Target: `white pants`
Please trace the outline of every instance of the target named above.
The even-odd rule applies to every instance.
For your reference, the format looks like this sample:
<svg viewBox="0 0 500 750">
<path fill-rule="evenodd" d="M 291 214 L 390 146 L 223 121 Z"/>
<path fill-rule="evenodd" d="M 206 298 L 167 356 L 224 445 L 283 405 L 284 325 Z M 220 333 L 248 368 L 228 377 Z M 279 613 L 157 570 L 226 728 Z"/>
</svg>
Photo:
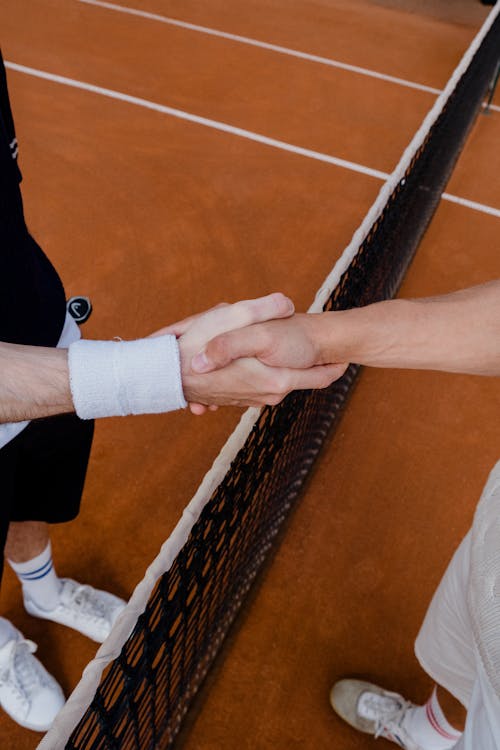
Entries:
<svg viewBox="0 0 500 750">
<path fill-rule="evenodd" d="M 468 710 L 465 730 L 460 740 L 455 746 L 455 750 L 500 750 L 500 698 L 493 689 L 484 668 L 475 644 L 467 593 L 470 584 L 471 566 L 471 532 L 470 531 L 457 550 L 432 600 L 415 644 L 415 652 L 422 667 L 431 677 L 459 700 Z M 500 621 L 497 629 L 500 636 Z"/>
</svg>

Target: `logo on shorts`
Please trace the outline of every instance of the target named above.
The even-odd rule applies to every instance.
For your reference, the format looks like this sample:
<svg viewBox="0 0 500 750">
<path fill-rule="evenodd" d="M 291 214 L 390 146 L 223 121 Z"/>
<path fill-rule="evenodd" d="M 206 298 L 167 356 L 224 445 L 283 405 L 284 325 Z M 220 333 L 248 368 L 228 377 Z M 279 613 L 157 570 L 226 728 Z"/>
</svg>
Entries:
<svg viewBox="0 0 500 750">
<path fill-rule="evenodd" d="M 79 324 L 81 324 L 88 320 L 92 311 L 92 306 L 89 298 L 81 296 L 70 297 L 67 303 L 67 310 L 73 319 Z"/>
</svg>

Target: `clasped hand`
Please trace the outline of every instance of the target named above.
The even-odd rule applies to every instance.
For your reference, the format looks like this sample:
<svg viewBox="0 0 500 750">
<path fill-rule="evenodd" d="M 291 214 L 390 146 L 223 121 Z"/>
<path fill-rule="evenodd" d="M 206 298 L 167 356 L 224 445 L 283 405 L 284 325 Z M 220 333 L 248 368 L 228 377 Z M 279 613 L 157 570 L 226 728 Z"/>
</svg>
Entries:
<svg viewBox="0 0 500 750">
<path fill-rule="evenodd" d="M 181 360 L 181 371 L 184 394 L 193 413 L 201 414 L 220 405 L 252 406 L 275 405 L 293 390 L 325 388 L 344 373 L 347 365 L 322 362 L 315 338 L 311 315 L 294 315 L 294 303 L 281 293 L 275 293 L 262 298 L 221 305 L 162 329 L 153 335 L 172 334 L 177 335 Z"/>
</svg>

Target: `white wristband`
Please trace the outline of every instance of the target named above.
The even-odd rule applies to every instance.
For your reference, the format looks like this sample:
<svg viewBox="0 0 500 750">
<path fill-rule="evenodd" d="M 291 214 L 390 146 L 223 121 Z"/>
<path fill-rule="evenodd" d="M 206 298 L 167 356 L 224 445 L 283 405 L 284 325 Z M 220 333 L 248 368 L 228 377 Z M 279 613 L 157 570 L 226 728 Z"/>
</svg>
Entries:
<svg viewBox="0 0 500 750">
<path fill-rule="evenodd" d="M 76 414 L 83 419 L 111 416 L 123 416 L 131 414 L 160 413 L 186 407 L 181 380 L 179 350 L 175 336 L 168 335 L 132 341 L 104 341 L 82 340 L 72 343 L 68 350 L 68 359 L 71 391 Z"/>
</svg>

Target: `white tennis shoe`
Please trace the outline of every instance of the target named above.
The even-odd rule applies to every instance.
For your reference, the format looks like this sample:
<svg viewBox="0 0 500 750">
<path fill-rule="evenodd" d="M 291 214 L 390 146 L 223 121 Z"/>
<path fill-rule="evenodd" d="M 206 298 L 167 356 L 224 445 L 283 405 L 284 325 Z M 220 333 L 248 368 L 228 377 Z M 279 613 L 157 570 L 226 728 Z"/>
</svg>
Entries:
<svg viewBox="0 0 500 750">
<path fill-rule="evenodd" d="M 24 638 L 20 632 L 16 631 L 17 636 L 8 641 L 0 650 L 0 705 L 9 716 L 21 726 L 36 731 L 45 732 L 50 728 L 55 717 L 64 704 L 65 700 L 62 690 L 56 681 L 33 654 L 37 648 L 36 644 Z"/>
<path fill-rule="evenodd" d="M 27 594 L 23 593 L 24 605 L 27 612 L 36 617 L 53 621 L 64 625 L 78 631 L 96 642 L 102 643 L 109 634 L 114 623 L 126 604 L 125 601 L 107 592 L 99 590 L 87 585 L 82 585 L 71 579 L 60 578 L 61 588 L 59 604 L 53 610 L 45 610 L 38 606 Z"/>
<path fill-rule="evenodd" d="M 376 685 L 356 679 L 342 679 L 332 687 L 330 694 L 330 703 L 338 715 L 354 728 L 378 738 L 382 737 L 395 743 L 406 750 L 421 750 L 420 746 L 413 740 L 404 727 L 404 721 L 407 711 L 415 706 L 397 693 L 389 692 Z"/>
</svg>

